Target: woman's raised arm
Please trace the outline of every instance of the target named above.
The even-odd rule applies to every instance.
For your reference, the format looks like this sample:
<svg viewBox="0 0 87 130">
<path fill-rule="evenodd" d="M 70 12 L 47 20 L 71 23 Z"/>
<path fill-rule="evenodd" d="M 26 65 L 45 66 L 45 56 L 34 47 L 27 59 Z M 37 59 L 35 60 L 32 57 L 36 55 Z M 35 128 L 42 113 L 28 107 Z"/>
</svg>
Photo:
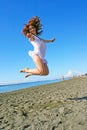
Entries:
<svg viewBox="0 0 87 130">
<path fill-rule="evenodd" d="M 53 42 L 55 41 L 55 38 L 53 38 L 49 40 L 42 39 L 40 40 L 44 40 L 42 41 L 46 43 Z"/>
</svg>

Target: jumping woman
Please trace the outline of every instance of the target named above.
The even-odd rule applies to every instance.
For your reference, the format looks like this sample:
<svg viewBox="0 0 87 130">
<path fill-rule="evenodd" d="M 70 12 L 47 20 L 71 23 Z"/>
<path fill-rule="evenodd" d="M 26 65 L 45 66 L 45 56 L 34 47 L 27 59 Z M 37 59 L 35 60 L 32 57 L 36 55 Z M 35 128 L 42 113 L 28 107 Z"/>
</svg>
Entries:
<svg viewBox="0 0 87 130">
<path fill-rule="evenodd" d="M 46 47 L 46 43 L 53 42 L 54 42 L 55 38 L 54 38 L 50 40 L 45 40 L 41 38 L 37 37 L 43 32 L 42 27 L 42 25 L 39 17 L 35 16 L 36 17 L 31 18 L 28 22 L 24 27 L 23 31 L 22 31 L 26 38 L 28 38 L 31 44 L 33 45 L 34 49 L 33 51 L 29 51 L 29 54 L 33 60 L 33 61 L 36 66 L 37 67 L 33 69 L 27 68 L 25 68 L 19 71 L 22 72 L 26 73 L 26 74 L 25 78 L 26 77 L 33 75 L 42 75 L 40 76 L 44 75 L 45 76 L 49 74 L 49 71 L 46 59 L 45 60 Z"/>
</svg>

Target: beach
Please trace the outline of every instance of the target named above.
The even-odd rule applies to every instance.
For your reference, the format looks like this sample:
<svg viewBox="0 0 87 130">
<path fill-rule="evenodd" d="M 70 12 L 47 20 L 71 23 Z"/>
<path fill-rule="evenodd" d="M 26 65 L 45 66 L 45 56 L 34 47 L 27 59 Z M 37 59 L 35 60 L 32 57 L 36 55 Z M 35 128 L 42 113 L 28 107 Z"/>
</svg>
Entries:
<svg viewBox="0 0 87 130">
<path fill-rule="evenodd" d="M 79 78 L 75 78 L 68 80 L 56 83 L 53 83 L 45 85 L 34 87 L 29 88 L 15 91 L 11 92 L 4 93 L 0 93 L 0 130 L 87 130 L 87 77 L 77 77 Z"/>
</svg>

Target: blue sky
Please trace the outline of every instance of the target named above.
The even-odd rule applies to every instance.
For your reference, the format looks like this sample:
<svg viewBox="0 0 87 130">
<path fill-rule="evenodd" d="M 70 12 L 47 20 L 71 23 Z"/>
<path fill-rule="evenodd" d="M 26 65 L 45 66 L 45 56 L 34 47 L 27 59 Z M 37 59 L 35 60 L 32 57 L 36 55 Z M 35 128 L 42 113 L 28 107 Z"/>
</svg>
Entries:
<svg viewBox="0 0 87 130">
<path fill-rule="evenodd" d="M 42 0 L 44 1 L 38 0 L 8 0 L 4 0 L 0 2 L 0 84 L 13 83 L 22 82 L 26 82 L 38 80 L 52 79 L 61 77 L 63 75 L 74 72 L 81 73 L 87 72 L 87 1 L 85 0 L 54 0 L 56 1 L 50 0 Z M 33 76 L 26 79 L 24 74 L 20 74 L 20 69 L 27 67 L 31 68 L 35 67 L 35 66 L 32 60 L 28 55 L 28 51 L 33 49 L 32 45 L 28 42 L 28 41 L 22 34 L 22 30 L 24 26 L 24 25 L 32 16 L 39 16 L 43 25 L 43 33 L 40 37 L 44 38 L 45 39 L 49 39 L 55 37 L 56 39 L 54 43 L 48 43 L 47 46 L 46 59 L 47 59 L 50 72 L 49 76 Z"/>
</svg>

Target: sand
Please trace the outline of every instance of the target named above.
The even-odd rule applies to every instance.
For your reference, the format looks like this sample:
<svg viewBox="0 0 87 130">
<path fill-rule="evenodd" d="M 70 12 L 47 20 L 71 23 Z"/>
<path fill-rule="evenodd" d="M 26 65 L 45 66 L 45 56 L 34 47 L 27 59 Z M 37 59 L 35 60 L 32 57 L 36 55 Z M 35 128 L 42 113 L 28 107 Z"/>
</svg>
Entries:
<svg viewBox="0 0 87 130">
<path fill-rule="evenodd" d="M 87 77 L 82 77 L 78 78 L 74 78 L 70 80 L 57 83 L 49 84 L 30 88 L 17 91 L 5 93 L 0 93 L 0 130 L 87 130 Z"/>
</svg>

